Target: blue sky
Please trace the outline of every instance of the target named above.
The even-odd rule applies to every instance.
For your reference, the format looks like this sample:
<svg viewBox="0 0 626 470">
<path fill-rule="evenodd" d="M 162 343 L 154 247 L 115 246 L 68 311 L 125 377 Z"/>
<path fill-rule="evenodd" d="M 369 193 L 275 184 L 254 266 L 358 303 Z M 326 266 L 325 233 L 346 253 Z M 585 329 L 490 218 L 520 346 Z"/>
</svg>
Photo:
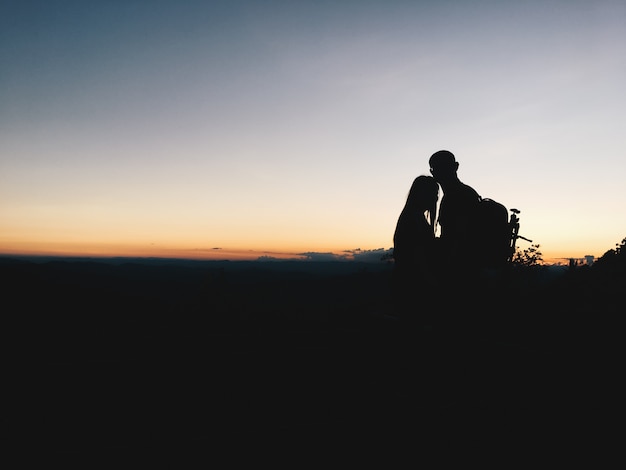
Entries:
<svg viewBox="0 0 626 470">
<path fill-rule="evenodd" d="M 288 256 L 298 253 L 390 248 L 395 224 L 414 176 L 428 173 L 428 157 L 440 148 L 453 151 L 460 163 L 459 177 L 483 195 L 521 210 L 522 234 L 540 244 L 544 257 L 599 256 L 626 236 L 626 186 L 626 141 L 623 130 L 626 119 L 626 3 L 617 1 L 434 1 L 125 1 L 3 1 L 0 5 L 0 252 L 211 256 L 215 253 Z"/>
</svg>

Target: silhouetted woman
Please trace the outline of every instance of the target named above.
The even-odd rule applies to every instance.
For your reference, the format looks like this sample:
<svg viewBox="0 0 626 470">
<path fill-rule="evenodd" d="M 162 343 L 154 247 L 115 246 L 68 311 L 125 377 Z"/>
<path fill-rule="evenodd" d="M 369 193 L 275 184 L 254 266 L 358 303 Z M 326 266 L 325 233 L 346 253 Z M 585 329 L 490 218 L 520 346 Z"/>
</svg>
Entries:
<svg viewBox="0 0 626 470">
<path fill-rule="evenodd" d="M 393 253 L 394 261 L 394 300 L 396 304 L 396 314 L 403 316 L 414 311 L 421 295 L 425 299 L 435 281 L 433 277 L 437 258 L 435 233 L 436 207 L 438 199 L 439 185 L 433 177 L 421 175 L 414 180 L 410 189 L 403 209 L 398 219 L 393 239 L 394 245 Z"/>
</svg>

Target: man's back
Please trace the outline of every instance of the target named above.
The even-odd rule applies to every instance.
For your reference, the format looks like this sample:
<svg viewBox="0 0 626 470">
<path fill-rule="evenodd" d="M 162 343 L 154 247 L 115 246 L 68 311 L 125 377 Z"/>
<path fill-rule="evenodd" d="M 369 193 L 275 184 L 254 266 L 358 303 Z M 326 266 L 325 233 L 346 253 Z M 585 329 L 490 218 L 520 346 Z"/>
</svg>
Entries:
<svg viewBox="0 0 626 470">
<path fill-rule="evenodd" d="M 472 187 L 460 182 L 457 185 L 449 186 L 445 192 L 440 205 L 439 214 L 439 222 L 441 229 L 440 237 L 444 240 L 450 240 L 462 242 L 469 228 L 472 216 L 475 212 L 481 197 Z"/>
</svg>

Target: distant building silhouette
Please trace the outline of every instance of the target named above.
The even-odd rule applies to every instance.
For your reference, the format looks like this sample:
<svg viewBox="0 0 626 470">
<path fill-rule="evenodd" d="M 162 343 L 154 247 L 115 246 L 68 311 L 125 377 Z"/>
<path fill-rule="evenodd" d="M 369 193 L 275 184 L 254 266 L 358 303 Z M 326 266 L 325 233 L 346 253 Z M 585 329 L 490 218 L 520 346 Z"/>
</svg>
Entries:
<svg viewBox="0 0 626 470">
<path fill-rule="evenodd" d="M 581 258 L 572 257 L 564 258 L 556 258 L 554 259 L 567 260 L 568 262 L 568 267 L 575 267 L 585 265 L 590 266 L 594 264 L 595 260 L 595 255 L 586 255 Z M 561 264 L 561 261 L 556 264 Z"/>
</svg>

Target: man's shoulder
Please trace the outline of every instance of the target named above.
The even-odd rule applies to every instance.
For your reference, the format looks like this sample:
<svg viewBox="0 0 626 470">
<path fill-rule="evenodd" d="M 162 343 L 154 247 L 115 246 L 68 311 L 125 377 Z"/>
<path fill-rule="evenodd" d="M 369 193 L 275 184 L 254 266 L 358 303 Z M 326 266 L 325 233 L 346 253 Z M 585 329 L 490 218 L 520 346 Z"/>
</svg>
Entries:
<svg viewBox="0 0 626 470">
<path fill-rule="evenodd" d="M 481 198 L 477 191 L 472 187 L 466 184 L 463 184 L 464 187 L 467 192 L 467 194 L 473 196 L 478 202 Z"/>
<path fill-rule="evenodd" d="M 461 182 L 454 188 L 453 192 L 457 197 L 469 200 L 474 200 L 477 202 L 479 202 L 481 198 L 477 191 L 469 185 Z"/>
</svg>

